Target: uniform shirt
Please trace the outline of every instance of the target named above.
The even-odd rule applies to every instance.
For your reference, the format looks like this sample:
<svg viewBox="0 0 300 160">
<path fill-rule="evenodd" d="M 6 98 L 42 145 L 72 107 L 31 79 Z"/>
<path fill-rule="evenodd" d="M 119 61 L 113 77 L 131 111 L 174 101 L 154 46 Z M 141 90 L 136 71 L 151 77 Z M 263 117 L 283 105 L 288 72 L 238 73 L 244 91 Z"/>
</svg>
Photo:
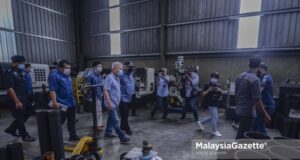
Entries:
<svg viewBox="0 0 300 160">
<path fill-rule="evenodd" d="M 30 75 L 30 72 L 25 71 L 25 75 L 24 76 L 27 82 L 27 90 L 29 95 L 33 95 L 33 94 L 32 79 Z"/>
<path fill-rule="evenodd" d="M 264 105 L 268 107 L 273 108 L 275 107 L 275 101 L 273 97 L 273 80 L 271 75 L 266 73 L 262 77 L 261 83 L 261 87 L 263 87 L 263 89 L 261 93 L 262 97 L 262 101 Z"/>
<path fill-rule="evenodd" d="M 169 89 L 168 85 L 169 77 L 170 76 L 166 75 L 162 77 L 164 77 L 163 79 L 160 75 L 158 78 L 157 83 L 157 96 L 161 97 L 165 97 L 169 95 Z"/>
<path fill-rule="evenodd" d="M 236 110 L 236 114 L 241 116 L 250 117 L 256 117 L 256 115 L 255 102 L 260 99 L 261 99 L 260 86 L 260 81 L 256 74 L 252 71 L 248 70 L 237 77 L 235 84 L 235 94 L 237 102 Z"/>
<path fill-rule="evenodd" d="M 104 82 L 104 90 L 107 90 L 109 95 L 110 100 L 112 104 L 112 108 L 115 109 L 118 107 L 121 100 L 121 96 L 120 83 L 119 77 L 118 77 L 112 73 L 110 73 L 110 74 L 106 76 L 106 78 Z M 106 107 L 108 107 L 108 103 L 107 103 L 106 99 L 104 99 L 104 103 Z"/>
<path fill-rule="evenodd" d="M 57 73 L 57 68 L 54 68 L 56 69 L 52 69 L 49 73 L 48 78 L 48 84 L 50 80 L 50 77 L 53 77 L 51 76 Z"/>
<path fill-rule="evenodd" d="M 185 89 L 186 93 L 185 92 L 185 97 L 192 97 L 192 93 L 193 87 L 196 87 L 197 89 L 199 82 L 199 77 L 196 73 L 192 72 L 191 75 L 191 77 L 190 77 L 192 81 L 192 83 L 188 80 L 186 79 L 185 85 Z"/>
<path fill-rule="evenodd" d="M 72 80 L 70 76 L 66 76 L 65 74 L 58 70 L 57 71 L 57 72 L 52 73 L 49 77 L 49 90 L 51 91 L 55 91 L 56 95 L 57 102 L 67 106 L 70 107 L 75 107 L 75 100 L 73 95 L 72 84 Z"/>
<path fill-rule="evenodd" d="M 121 91 L 121 101 L 124 102 L 130 103 L 132 101 L 132 97 L 135 93 L 135 90 L 134 79 L 131 73 L 128 73 L 124 72 L 124 74 L 120 77 Z"/>
<path fill-rule="evenodd" d="M 206 102 L 207 100 L 207 105 L 211 107 L 218 107 L 219 105 L 220 99 L 222 95 L 222 93 L 218 91 L 213 91 L 215 90 L 208 92 L 208 93 L 205 97 Z M 206 84 L 204 90 L 206 91 L 211 87 L 216 87 L 220 88 L 220 84 L 216 83 L 218 84 L 213 84 L 212 82 L 208 82 L 210 83 Z"/>
<path fill-rule="evenodd" d="M 94 71 L 90 72 L 87 76 L 87 84 L 90 85 L 102 85 L 97 87 L 96 88 L 96 95 L 97 99 L 100 99 L 102 97 L 103 93 L 102 87 L 100 86 L 103 86 L 103 80 L 102 76 Z M 92 91 L 90 88 L 89 93 L 89 98 L 92 98 Z"/>
<path fill-rule="evenodd" d="M 25 71 L 17 69 L 11 68 L 7 71 L 7 80 L 9 81 L 9 85 L 8 88 L 13 88 L 16 95 L 23 105 L 29 105 L 30 101 L 29 99 L 29 95 L 27 89 L 27 83 L 28 83 L 25 77 Z"/>
</svg>

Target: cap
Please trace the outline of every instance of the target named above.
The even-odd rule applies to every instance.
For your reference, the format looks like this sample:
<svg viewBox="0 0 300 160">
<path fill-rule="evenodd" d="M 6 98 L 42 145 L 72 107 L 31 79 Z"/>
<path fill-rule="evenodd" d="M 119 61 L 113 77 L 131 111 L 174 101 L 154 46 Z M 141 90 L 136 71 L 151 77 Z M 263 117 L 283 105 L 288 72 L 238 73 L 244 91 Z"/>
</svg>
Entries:
<svg viewBox="0 0 300 160">
<path fill-rule="evenodd" d="M 131 62 L 125 62 L 124 65 L 127 66 L 131 67 L 135 67 L 136 66 L 132 63 L 134 62 L 129 61 Z"/>
<path fill-rule="evenodd" d="M 11 61 L 15 63 L 20 63 L 25 62 L 25 57 L 20 55 L 16 55 L 11 57 Z"/>
</svg>

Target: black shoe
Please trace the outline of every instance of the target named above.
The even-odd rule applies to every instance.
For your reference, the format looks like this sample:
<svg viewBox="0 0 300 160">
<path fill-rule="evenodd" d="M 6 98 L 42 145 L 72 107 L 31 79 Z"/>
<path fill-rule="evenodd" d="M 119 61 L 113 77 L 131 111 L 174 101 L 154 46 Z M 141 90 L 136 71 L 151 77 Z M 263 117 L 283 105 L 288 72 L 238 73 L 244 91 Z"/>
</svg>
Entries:
<svg viewBox="0 0 300 160">
<path fill-rule="evenodd" d="M 119 136 L 117 136 L 112 134 L 110 135 L 104 135 L 104 138 L 114 138 Z"/>
<path fill-rule="evenodd" d="M 166 120 L 169 119 L 165 116 L 163 116 L 162 119 Z"/>
<path fill-rule="evenodd" d="M 132 135 L 133 133 L 130 129 L 129 131 L 125 131 L 126 134 L 128 135 Z"/>
<path fill-rule="evenodd" d="M 184 120 L 186 118 L 184 117 L 180 117 L 179 120 Z"/>
<path fill-rule="evenodd" d="M 35 138 L 30 136 L 31 135 L 27 135 L 21 138 L 23 139 L 21 140 L 31 142 L 35 141 Z"/>
<path fill-rule="evenodd" d="M 81 138 L 77 135 L 73 135 L 75 136 L 70 136 L 69 141 L 79 141 L 80 139 Z"/>
<path fill-rule="evenodd" d="M 138 117 L 140 116 L 136 114 L 132 114 L 133 117 Z"/>
<path fill-rule="evenodd" d="M 126 137 L 120 140 L 120 143 L 124 144 L 128 144 L 130 140 L 130 139 Z"/>
<path fill-rule="evenodd" d="M 12 131 L 8 129 L 5 129 L 4 132 L 11 135 L 16 137 L 20 137 L 20 135 L 15 132 L 17 131 Z"/>
</svg>

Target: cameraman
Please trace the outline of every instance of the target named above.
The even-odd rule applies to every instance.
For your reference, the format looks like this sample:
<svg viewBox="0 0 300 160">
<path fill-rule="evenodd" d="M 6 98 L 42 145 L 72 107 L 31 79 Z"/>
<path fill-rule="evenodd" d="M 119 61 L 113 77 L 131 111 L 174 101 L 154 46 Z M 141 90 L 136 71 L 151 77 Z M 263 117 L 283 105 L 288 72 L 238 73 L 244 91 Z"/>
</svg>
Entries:
<svg viewBox="0 0 300 160">
<path fill-rule="evenodd" d="M 210 78 L 210 82 L 206 85 L 204 90 L 203 95 L 206 99 L 208 104 L 208 107 L 210 111 L 210 116 L 202 120 L 199 126 L 201 130 L 204 130 L 204 124 L 210 121 L 211 121 L 212 130 L 213 130 L 212 134 L 216 136 L 222 136 L 217 127 L 218 115 L 218 111 L 219 103 L 224 92 L 221 88 L 220 84 L 219 83 L 219 74 L 216 72 L 215 72 L 211 74 Z"/>
<path fill-rule="evenodd" d="M 168 111 L 168 105 L 169 87 L 168 85 L 169 81 L 169 76 L 167 74 L 167 69 L 163 67 L 162 69 L 161 67 L 161 72 L 159 73 L 156 81 L 157 89 L 157 101 L 158 105 L 153 109 L 151 113 L 151 116 L 154 120 L 154 116 L 156 112 L 159 107 L 163 108 L 163 114 L 162 119 L 167 119 Z"/>
<path fill-rule="evenodd" d="M 181 92 L 181 95 L 184 99 L 184 104 L 182 112 L 182 115 L 180 119 L 183 120 L 185 119 L 186 115 L 187 108 L 190 106 L 192 110 L 194 117 L 195 121 L 199 124 L 200 124 L 197 108 L 198 104 L 197 99 L 200 93 L 199 90 L 198 86 L 199 84 L 199 77 L 194 71 L 193 73 L 193 68 L 192 66 L 188 66 L 186 69 L 186 71 L 183 80 L 183 88 Z"/>
</svg>

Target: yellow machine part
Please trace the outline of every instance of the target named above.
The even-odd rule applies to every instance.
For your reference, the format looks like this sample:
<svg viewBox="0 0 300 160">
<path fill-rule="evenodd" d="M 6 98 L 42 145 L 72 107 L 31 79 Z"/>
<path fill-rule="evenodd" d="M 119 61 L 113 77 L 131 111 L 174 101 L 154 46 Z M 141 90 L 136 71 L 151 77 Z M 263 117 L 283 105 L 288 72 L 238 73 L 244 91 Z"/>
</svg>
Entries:
<svg viewBox="0 0 300 160">
<path fill-rule="evenodd" d="M 72 153 L 72 155 L 76 155 L 80 154 L 85 153 L 89 150 L 89 144 L 92 142 L 93 138 L 88 136 L 83 136 L 85 137 L 82 137 L 75 147 Z"/>
<path fill-rule="evenodd" d="M 93 138 L 88 136 L 83 136 L 85 137 L 82 137 L 75 147 L 65 146 L 64 145 L 64 150 L 70 152 L 72 152 L 72 156 L 75 155 L 83 154 L 88 152 L 89 150 L 89 145 L 93 140 Z M 105 151 L 101 148 L 98 152 L 98 154 L 102 156 L 104 152 Z"/>
<path fill-rule="evenodd" d="M 78 78 L 74 78 L 72 79 L 73 85 L 74 95 L 76 99 L 77 104 L 80 104 L 81 103 L 81 99 L 83 96 L 82 89 L 81 91 L 81 86 L 84 86 L 86 82 L 86 79 L 83 77 L 76 77 Z"/>
</svg>

